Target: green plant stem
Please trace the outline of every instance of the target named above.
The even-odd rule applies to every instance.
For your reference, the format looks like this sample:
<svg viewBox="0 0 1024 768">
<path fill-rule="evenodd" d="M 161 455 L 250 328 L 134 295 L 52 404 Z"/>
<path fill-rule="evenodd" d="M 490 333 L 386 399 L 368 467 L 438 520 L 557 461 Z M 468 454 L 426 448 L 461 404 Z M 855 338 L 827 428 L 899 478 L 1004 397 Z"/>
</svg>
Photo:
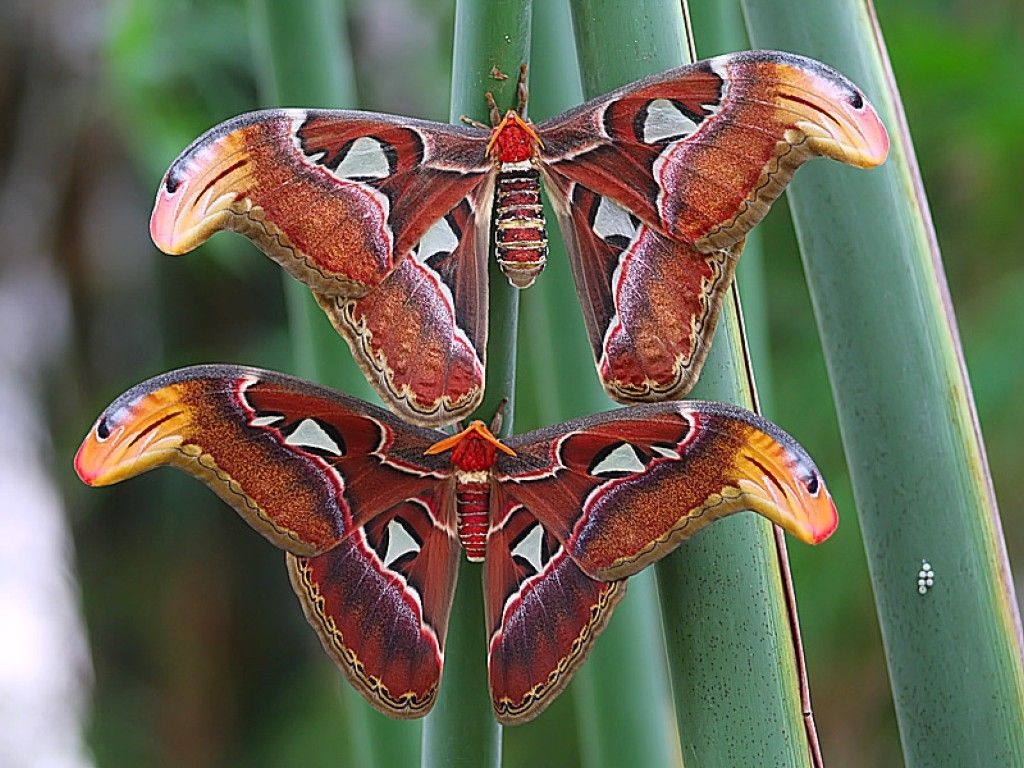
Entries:
<svg viewBox="0 0 1024 768">
<path fill-rule="evenodd" d="M 261 100 L 264 106 L 352 106 L 356 100 L 350 53 L 344 31 L 344 18 L 336 0 L 314 0 L 298 4 L 280 0 L 249 0 L 253 48 Z M 349 353 L 345 343 L 337 334 L 307 288 L 288 276 L 283 275 L 295 369 L 298 374 L 368 400 L 380 402 Z"/>
<path fill-rule="evenodd" d="M 646 572 L 630 580 L 627 595 L 593 649 L 590 659 L 578 670 L 569 692 L 575 705 L 582 765 L 592 767 L 629 765 L 662 766 L 679 762 L 678 740 L 673 723 L 671 696 L 653 572 Z M 550 253 L 548 267 L 531 289 L 524 292 L 521 326 L 517 431 L 523 431 L 614 407 L 597 378 L 564 247 L 553 226 L 549 228 Z M 581 85 L 572 75 L 578 70 L 568 2 L 547 2 L 536 7 L 531 65 L 530 112 L 538 122 L 582 101 Z M 548 222 L 556 222 L 554 213 L 547 211 Z"/>
<path fill-rule="evenodd" d="M 752 515 L 740 515 L 712 526 L 656 566 L 684 761 L 699 765 L 808 765 L 811 753 L 801 713 L 800 688 L 789 620 L 780 581 L 780 566 L 770 525 Z M 584 75 L 584 90 L 590 96 L 658 70 L 684 63 L 688 53 L 678 3 L 600 3 L 578 0 L 572 6 L 581 59 L 594 67 Z M 751 406 L 753 397 L 735 305 L 725 307 L 696 395 Z"/>
<path fill-rule="evenodd" d="M 350 56 L 340 6 L 333 0 L 315 0 L 295 4 L 285 0 L 249 0 L 251 32 L 261 99 L 265 106 L 352 106 L 355 91 Z M 306 287 L 286 275 L 283 279 L 294 355 L 295 373 L 366 399 L 377 399 L 346 347 Z M 339 727 L 349 729 L 352 750 L 346 762 L 362 766 L 412 765 L 419 759 L 420 723 L 393 721 L 370 707 L 348 683 L 340 682 L 345 716 L 339 716 Z"/>
<path fill-rule="evenodd" d="M 812 164 L 797 175 L 789 195 L 851 474 L 885 648 L 906 765 L 911 766 L 1024 765 L 1024 669 L 1020 623 L 995 500 L 936 241 L 898 94 L 870 2 L 797 2 L 793 0 L 743 0 L 749 31 L 753 43 L 813 55 L 840 69 L 864 89 L 890 131 L 891 154 L 885 167 L 863 174 L 830 164 Z M 917 576 L 925 559 L 935 573 L 933 588 L 919 594 Z"/>
<path fill-rule="evenodd" d="M 437 704 L 425 720 L 423 742 L 423 766 L 495 766 L 500 764 L 501 729 L 494 720 L 487 683 L 486 654 L 487 643 L 481 593 L 481 567 L 463 561 L 461 565 L 448 635 L 445 669 Z M 484 92 L 491 91 L 502 110 L 516 106 L 515 86 L 520 64 L 527 59 L 530 37 L 531 2 L 523 0 L 457 0 L 456 7 L 450 118 L 455 122 L 463 115 L 486 123 L 489 118 Z M 508 435 L 513 425 L 518 295 L 497 268 L 496 260 L 489 259 L 489 316 L 485 397 L 475 416 L 489 423 L 500 403 L 505 402 L 501 436 Z M 495 79 L 491 74 L 494 67 L 509 77 L 505 80 Z"/>
<path fill-rule="evenodd" d="M 757 371 L 757 399 L 762 413 L 772 413 L 771 368 L 771 353 L 769 339 L 769 314 L 765 283 L 765 251 L 761 228 L 757 227 L 748 233 L 736 271 L 736 281 L 742 300 L 745 337 L 753 369 Z M 738 0 L 688 0 L 694 42 L 697 50 L 697 58 L 703 59 L 749 48 Z"/>
</svg>

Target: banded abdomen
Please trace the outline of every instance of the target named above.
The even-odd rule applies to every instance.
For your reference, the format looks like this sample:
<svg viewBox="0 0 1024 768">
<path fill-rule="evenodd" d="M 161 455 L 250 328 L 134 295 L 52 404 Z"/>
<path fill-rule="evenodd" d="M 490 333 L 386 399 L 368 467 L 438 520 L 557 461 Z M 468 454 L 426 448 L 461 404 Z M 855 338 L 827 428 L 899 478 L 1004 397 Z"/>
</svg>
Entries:
<svg viewBox="0 0 1024 768">
<path fill-rule="evenodd" d="M 487 534 L 489 527 L 489 508 L 490 488 L 485 471 L 460 473 L 456 494 L 457 504 L 457 519 L 459 540 L 470 562 L 481 562 L 485 559 Z M 483 478 L 475 477 L 482 474 Z"/>
<path fill-rule="evenodd" d="M 544 214 L 540 198 L 539 173 L 528 160 L 517 162 L 502 162 L 497 179 L 494 214 L 495 238 L 497 258 L 502 271 L 513 285 L 519 288 L 529 287 L 546 263 L 548 247 Z"/>
</svg>

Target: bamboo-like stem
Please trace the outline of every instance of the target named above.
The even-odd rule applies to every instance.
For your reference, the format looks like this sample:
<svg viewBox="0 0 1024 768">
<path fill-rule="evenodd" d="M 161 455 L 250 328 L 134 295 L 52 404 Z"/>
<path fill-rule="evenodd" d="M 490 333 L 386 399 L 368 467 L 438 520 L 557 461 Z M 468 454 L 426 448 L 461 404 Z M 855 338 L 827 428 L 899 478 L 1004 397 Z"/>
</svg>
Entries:
<svg viewBox="0 0 1024 768">
<path fill-rule="evenodd" d="M 282 0 L 249 0 L 250 27 L 261 100 L 265 106 L 353 106 L 355 91 L 349 52 L 340 6 L 333 0 L 316 0 L 297 4 Z M 366 399 L 377 399 L 355 362 L 306 287 L 286 275 L 283 278 L 296 373 Z M 344 716 L 339 715 L 339 727 L 349 729 L 352 750 L 347 763 L 370 766 L 411 765 L 418 760 L 420 723 L 392 721 L 371 708 L 347 683 L 341 682 Z"/>
<path fill-rule="evenodd" d="M 576 711 L 582 765 L 590 767 L 630 765 L 661 766 L 679 763 L 678 741 L 673 722 L 671 697 L 653 572 L 646 572 L 630 580 L 627 594 L 570 687 Z M 523 293 L 521 325 L 517 432 L 614 407 L 597 378 L 564 247 L 554 227 L 549 227 L 550 252 L 548 266 L 533 288 Z M 567 1 L 539 4 L 535 11 L 529 112 L 538 122 L 582 101 L 582 89 L 575 77 L 577 62 Z M 557 221 L 549 209 L 547 221 Z"/>
<path fill-rule="evenodd" d="M 264 106 L 353 106 L 355 91 L 349 50 L 339 6 L 332 0 L 316 0 L 298 5 L 280 0 L 249 0 L 250 25 L 260 98 Z M 376 396 L 327 318 L 317 305 L 308 289 L 288 276 L 283 275 L 295 369 L 300 375 L 376 402 Z"/>
<path fill-rule="evenodd" d="M 1024 669 L 1020 623 L 995 500 L 936 241 L 905 121 L 871 3 L 743 0 L 752 42 L 815 56 L 840 69 L 864 89 L 890 131 L 891 153 L 886 166 L 866 174 L 826 164 L 813 164 L 796 176 L 789 195 L 851 473 L 885 648 L 906 765 L 910 766 L 1023 765 L 1024 757 Z M 917 579 L 924 560 L 934 572 L 934 584 L 922 594 Z"/>
<path fill-rule="evenodd" d="M 696 764 L 773 765 L 810 765 L 810 750 L 803 722 L 800 689 L 787 609 L 780 583 L 780 569 L 770 524 L 748 514 L 717 523 L 656 566 L 684 761 Z M 683 63 L 688 49 L 677 3 L 601 4 L 579 0 L 572 5 L 581 57 L 591 50 L 596 67 L 584 75 L 585 90 L 589 96 L 654 71 Z M 735 308 L 726 306 L 696 395 L 751 406 L 754 397 Z"/>
<path fill-rule="evenodd" d="M 760 374 L 753 404 L 754 410 L 771 415 L 772 410 L 770 358 L 768 331 L 768 303 L 765 283 L 763 238 L 759 227 L 748 234 L 743 249 L 743 257 L 737 266 L 736 277 L 731 300 L 743 297 L 743 310 L 736 309 L 736 314 L 742 324 L 742 336 L 746 343 L 751 364 Z M 715 0 L 690 0 L 689 6 L 694 34 L 692 38 L 701 58 L 749 48 L 739 1 L 719 2 Z M 795 590 L 790 569 L 785 533 L 776 525 L 773 532 L 780 567 L 781 585 L 790 626 L 799 686 L 801 706 L 812 764 L 821 767 L 823 760 L 810 697 L 810 690 L 797 612 Z"/>
<path fill-rule="evenodd" d="M 424 722 L 423 765 L 432 767 L 462 765 L 485 766 L 500 765 L 501 728 L 494 722 L 487 682 L 485 625 L 481 595 L 481 567 L 462 561 L 448 635 L 446 658 L 454 660 L 446 665 L 437 704 Z M 516 76 L 529 51 L 531 8 L 530 0 L 457 0 L 456 7 L 450 118 L 455 122 L 463 115 L 484 122 L 489 119 L 484 94 L 490 90 L 502 109 L 516 106 Z M 475 416 L 489 422 L 500 403 L 505 402 L 501 435 L 508 435 L 513 425 L 518 295 L 497 268 L 496 260 L 489 260 L 489 316 L 485 397 Z M 493 68 L 509 76 L 505 81 L 493 78 Z"/>
</svg>

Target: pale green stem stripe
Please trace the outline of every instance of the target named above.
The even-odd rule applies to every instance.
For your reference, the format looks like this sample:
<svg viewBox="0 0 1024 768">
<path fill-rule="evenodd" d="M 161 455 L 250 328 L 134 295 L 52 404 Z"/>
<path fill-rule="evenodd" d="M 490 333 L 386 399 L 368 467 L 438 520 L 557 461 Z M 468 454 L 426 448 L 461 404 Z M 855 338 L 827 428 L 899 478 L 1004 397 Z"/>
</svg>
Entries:
<svg viewBox="0 0 1024 768">
<path fill-rule="evenodd" d="M 494 721 L 487 681 L 486 656 L 487 645 L 481 590 L 481 567 L 462 561 L 446 648 L 446 664 L 438 701 L 424 724 L 423 765 L 435 768 L 442 766 L 498 766 L 501 759 L 501 727 Z M 456 7 L 450 118 L 456 122 L 462 114 L 485 123 L 489 118 L 484 93 L 491 90 L 503 110 L 515 106 L 516 73 L 529 52 L 531 4 L 528 0 L 457 0 Z M 484 399 L 475 416 L 489 423 L 501 400 L 506 401 L 502 435 L 507 435 L 513 423 L 518 295 L 497 268 L 494 258 L 489 263 L 490 308 L 489 312 L 486 389 Z M 507 80 L 496 80 L 491 74 L 494 67 L 510 76 Z"/>
</svg>

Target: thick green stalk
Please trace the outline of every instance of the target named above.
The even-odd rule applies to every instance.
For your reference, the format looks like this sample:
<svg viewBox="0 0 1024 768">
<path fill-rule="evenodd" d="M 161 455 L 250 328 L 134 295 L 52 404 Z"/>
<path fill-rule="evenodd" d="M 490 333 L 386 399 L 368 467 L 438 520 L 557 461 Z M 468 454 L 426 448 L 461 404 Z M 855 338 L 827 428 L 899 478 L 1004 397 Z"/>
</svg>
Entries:
<svg viewBox="0 0 1024 768">
<path fill-rule="evenodd" d="M 462 561 L 446 646 L 446 665 L 437 704 L 425 721 L 423 740 L 423 765 L 433 768 L 440 766 L 495 766 L 500 764 L 501 728 L 494 722 L 487 683 L 486 654 L 487 645 L 481 593 L 481 567 Z M 451 109 L 450 117 L 455 122 L 463 115 L 486 123 L 489 119 L 484 93 L 491 90 L 501 110 L 516 106 L 516 76 L 529 51 L 531 8 L 530 0 L 456 0 Z M 485 398 L 475 416 L 489 422 L 502 401 L 506 401 L 501 435 L 508 435 L 513 424 L 518 294 L 489 259 L 489 318 Z M 506 80 L 494 78 L 495 71 L 508 75 Z"/>
<path fill-rule="evenodd" d="M 656 566 L 684 761 L 699 765 L 809 765 L 810 751 L 801 711 L 800 689 L 788 615 L 781 587 L 778 558 L 770 525 L 751 515 L 740 515 L 712 526 Z M 592 67 L 583 79 L 588 96 L 649 73 L 683 63 L 688 53 L 678 3 L 662 2 L 608 4 L 578 0 L 572 5 L 581 59 Z M 752 405 L 752 390 L 734 304 L 724 309 L 696 396 Z"/>
<path fill-rule="evenodd" d="M 745 337 L 753 367 L 758 373 L 757 389 L 759 406 L 764 413 L 771 415 L 771 362 L 768 327 L 768 299 L 765 289 L 765 255 L 761 228 L 756 228 L 746 236 L 741 259 L 737 265 L 736 281 L 742 300 Z M 688 0 L 693 36 L 698 58 L 702 59 L 749 48 L 738 0 Z"/>
<path fill-rule="evenodd" d="M 815 56 L 840 69 L 864 89 L 889 129 L 892 147 L 888 164 L 867 174 L 816 162 L 797 175 L 789 194 L 849 464 L 881 626 L 905 759 L 908 766 L 1024 765 L 1024 671 L 1020 623 L 997 510 L 936 241 L 898 95 L 870 2 L 773 0 L 743 0 L 752 42 Z M 932 567 L 935 583 L 922 595 L 917 582 L 923 559 Z"/>
<path fill-rule="evenodd" d="M 591 767 L 628 765 L 663 766 L 678 763 L 678 741 L 673 723 L 672 706 L 653 572 L 647 572 L 630 580 L 628 593 L 571 686 L 577 718 L 582 764 Z M 614 407 L 598 380 L 563 244 L 555 232 L 549 229 L 550 251 L 548 267 L 531 290 L 524 292 L 521 325 L 517 431 L 523 431 Z M 531 70 L 530 112 L 538 122 L 582 101 L 581 85 L 575 77 L 577 65 L 568 3 L 548 1 L 536 7 Z M 547 211 L 549 223 L 557 221 L 552 211 Z"/>
<path fill-rule="evenodd" d="M 287 106 L 352 107 L 356 99 L 348 41 L 345 36 L 344 17 L 336 0 L 318 0 L 297 4 L 281 0 L 249 0 L 252 39 L 261 101 L 265 107 Z M 376 396 L 352 358 L 344 342 L 338 335 L 305 286 L 284 274 L 283 279 L 296 372 L 323 384 L 328 384 L 365 399 L 377 401 Z"/>
<path fill-rule="evenodd" d="M 340 6 L 333 0 L 314 0 L 304 3 L 292 3 L 287 0 L 249 0 L 253 47 L 261 99 L 265 106 L 353 106 L 354 88 L 349 51 Z M 306 287 L 286 275 L 284 280 L 292 342 L 295 348 L 294 367 L 298 374 L 367 399 L 376 398 L 347 349 Z M 418 759 L 420 723 L 394 721 L 375 711 L 347 683 L 341 682 L 345 717 L 339 716 L 339 727 L 349 729 L 352 750 L 347 763 L 363 766 L 411 765 Z"/>
</svg>

